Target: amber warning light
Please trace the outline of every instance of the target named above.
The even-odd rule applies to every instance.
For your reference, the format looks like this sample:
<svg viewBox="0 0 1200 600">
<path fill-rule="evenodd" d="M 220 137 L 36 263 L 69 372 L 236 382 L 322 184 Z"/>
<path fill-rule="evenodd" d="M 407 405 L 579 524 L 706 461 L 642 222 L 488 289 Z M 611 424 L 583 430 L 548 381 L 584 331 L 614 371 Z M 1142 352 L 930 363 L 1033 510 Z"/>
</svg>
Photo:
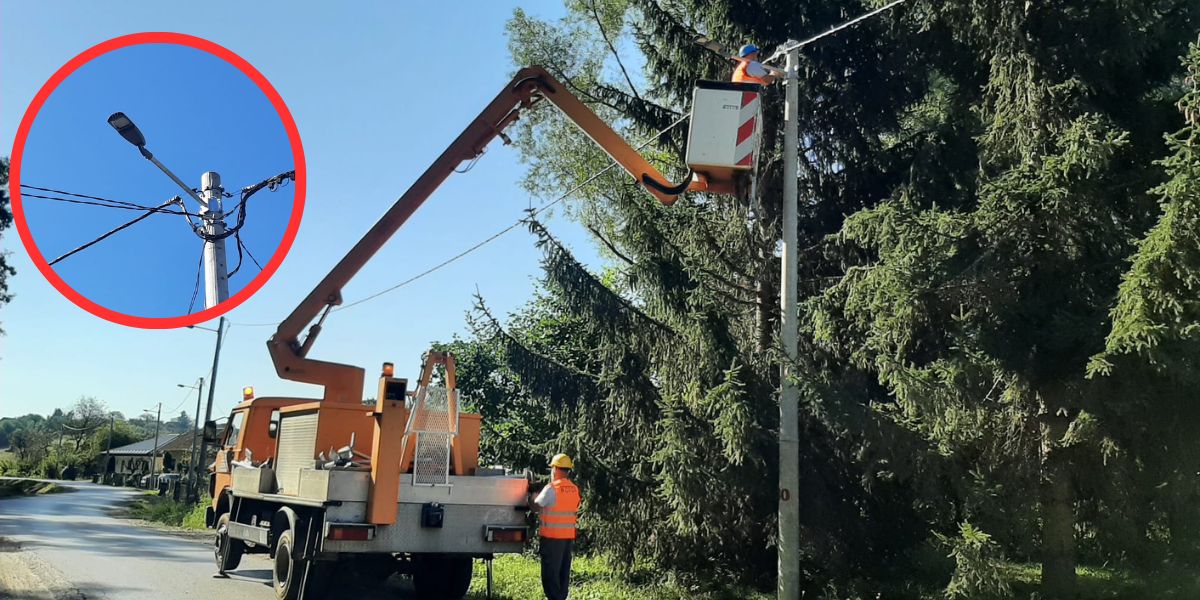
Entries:
<svg viewBox="0 0 1200 600">
<path fill-rule="evenodd" d="M 254 397 L 254 389 L 251 385 L 243 388 L 243 400 L 252 400 Z"/>
<path fill-rule="evenodd" d="M 394 374 L 394 364 L 390 362 L 384 362 L 382 368 L 382 376 L 387 377 L 392 377 Z"/>
</svg>

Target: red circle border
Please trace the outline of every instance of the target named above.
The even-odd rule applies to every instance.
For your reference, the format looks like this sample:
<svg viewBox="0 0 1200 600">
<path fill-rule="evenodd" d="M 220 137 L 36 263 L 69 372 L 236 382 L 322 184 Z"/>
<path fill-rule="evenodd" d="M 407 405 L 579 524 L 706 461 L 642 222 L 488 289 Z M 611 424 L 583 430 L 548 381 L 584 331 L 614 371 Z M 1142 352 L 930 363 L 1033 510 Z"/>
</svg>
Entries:
<svg viewBox="0 0 1200 600">
<path fill-rule="evenodd" d="M 73 303 L 96 316 L 121 325 L 149 329 L 168 329 L 198 324 L 218 317 L 237 307 L 259 290 L 274 274 L 290 250 L 297 234 L 302 216 L 306 191 L 306 174 L 304 154 L 297 126 L 283 99 L 265 77 L 255 67 L 227 48 L 205 39 L 175 32 L 141 32 L 112 38 L 89 48 L 73 58 L 55 72 L 39 90 L 23 116 L 17 131 L 10 162 L 10 192 L 14 222 L 20 238 L 33 263 L 52 286 Z M 267 97 L 278 114 L 289 138 L 296 176 L 293 209 L 281 243 L 263 269 L 244 287 L 224 302 L 202 311 L 175 317 L 144 317 L 120 313 L 93 302 L 69 286 L 50 266 L 35 244 L 26 222 L 20 195 L 20 169 L 25 142 L 33 122 L 45 102 L 62 81 L 83 65 L 106 53 L 129 46 L 162 43 L 187 46 L 212 54 L 234 66 L 254 82 Z"/>
</svg>

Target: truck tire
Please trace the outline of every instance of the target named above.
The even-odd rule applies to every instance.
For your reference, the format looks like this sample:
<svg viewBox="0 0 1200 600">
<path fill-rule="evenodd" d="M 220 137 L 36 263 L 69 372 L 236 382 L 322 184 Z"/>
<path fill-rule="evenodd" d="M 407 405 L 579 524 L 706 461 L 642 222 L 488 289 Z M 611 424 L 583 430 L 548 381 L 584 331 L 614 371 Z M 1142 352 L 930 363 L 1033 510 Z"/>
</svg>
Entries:
<svg viewBox="0 0 1200 600">
<path fill-rule="evenodd" d="M 471 582 L 473 563 L 470 557 L 435 556 L 420 556 L 416 562 L 416 568 L 413 574 L 413 586 L 418 598 L 425 600 L 460 600 L 466 595 Z"/>
<path fill-rule="evenodd" d="M 271 580 L 275 587 L 275 598 L 279 600 L 302 600 L 322 598 L 323 569 L 314 568 L 312 560 L 296 559 L 291 556 L 295 550 L 295 534 L 289 529 L 280 534 L 280 539 L 275 544 L 275 557 L 271 570 Z M 306 573 L 308 578 L 307 585 L 305 581 Z"/>
<path fill-rule="evenodd" d="M 473 560 L 468 557 L 445 557 L 445 568 L 446 596 L 447 600 L 461 600 L 467 593 L 472 579 L 473 569 Z"/>
<path fill-rule="evenodd" d="M 245 547 L 243 541 L 229 537 L 228 531 L 229 513 L 224 513 L 219 518 L 215 526 L 214 557 L 219 572 L 223 573 L 228 570 L 236 569 L 240 562 Z"/>
</svg>

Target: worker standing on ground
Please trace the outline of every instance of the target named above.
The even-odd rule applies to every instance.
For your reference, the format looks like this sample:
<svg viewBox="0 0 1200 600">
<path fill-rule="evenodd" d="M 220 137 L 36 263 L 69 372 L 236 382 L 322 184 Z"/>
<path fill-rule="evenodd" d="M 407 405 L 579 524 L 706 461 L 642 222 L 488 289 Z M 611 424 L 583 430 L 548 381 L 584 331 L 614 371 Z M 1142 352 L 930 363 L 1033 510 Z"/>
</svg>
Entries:
<svg viewBox="0 0 1200 600">
<path fill-rule="evenodd" d="M 560 453 L 554 456 L 550 463 L 552 470 L 551 482 L 544 487 L 538 495 L 529 502 L 530 509 L 539 514 L 541 578 L 545 596 L 549 600 L 567 600 L 573 545 L 576 534 L 577 514 L 581 499 L 579 489 L 568 477 L 574 461 L 568 456 Z"/>
<path fill-rule="evenodd" d="M 751 83 L 765 86 L 769 85 L 778 79 L 782 73 L 778 70 L 764 65 L 759 61 L 759 48 L 753 44 L 748 44 L 741 47 L 737 60 L 739 65 L 733 70 L 732 81 L 736 83 Z"/>
</svg>

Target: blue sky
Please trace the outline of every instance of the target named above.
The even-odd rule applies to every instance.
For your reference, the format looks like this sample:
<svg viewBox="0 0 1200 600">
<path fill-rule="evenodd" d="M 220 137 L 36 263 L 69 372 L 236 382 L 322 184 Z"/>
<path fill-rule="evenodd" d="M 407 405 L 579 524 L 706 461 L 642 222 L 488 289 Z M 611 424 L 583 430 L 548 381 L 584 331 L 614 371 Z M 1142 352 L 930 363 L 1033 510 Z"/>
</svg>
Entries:
<svg viewBox="0 0 1200 600">
<path fill-rule="evenodd" d="M 278 113 L 252 80 L 232 65 L 206 51 L 173 44 L 140 44 L 108 52 L 80 67 L 58 86 L 38 113 L 26 141 L 20 183 L 154 206 L 177 195 L 183 197 L 190 212 L 198 213 L 201 207 L 108 126 L 107 116 L 120 110 L 132 119 L 147 138 L 147 148 L 188 185 L 198 189 L 203 171 L 219 172 L 226 191 L 235 195 L 224 203 L 228 210 L 238 203 L 238 189 L 294 168 L 289 141 Z M 204 308 L 203 290 L 192 304 L 202 244 L 183 216 L 157 214 L 53 266 L 67 284 L 95 303 L 118 312 L 143 317 L 173 317 Z M 49 261 L 142 214 L 132 211 L 58 202 L 30 196 L 23 204 L 29 228 L 43 256 Z M 239 235 L 256 259 L 265 264 L 280 245 L 292 207 L 294 186 L 273 193 L 259 192 L 247 203 L 247 219 Z M 259 269 L 247 255 L 230 281 L 231 296 L 252 280 Z M 232 238 L 227 241 L 229 270 L 237 268 L 237 248 Z M 42 196 L 72 197 L 25 188 L 21 191 Z M 237 218 L 231 214 L 226 223 L 234 225 Z"/>
<path fill-rule="evenodd" d="M 0 2 L 0 142 L 10 148 L 20 117 L 40 86 L 58 68 L 84 49 L 114 36 L 141 31 L 175 31 L 205 37 L 239 54 L 267 77 L 287 103 L 297 123 L 305 147 L 309 181 L 305 213 L 294 247 L 274 277 L 253 297 L 228 315 L 232 323 L 221 360 L 214 414 L 223 414 L 239 400 L 242 385 L 254 385 L 261 395 L 316 396 L 317 388 L 277 379 L 264 345 L 274 328 L 250 325 L 280 321 L 505 84 L 515 69 L 507 53 L 504 25 L 516 3 L 353 3 L 354 9 L 338 10 L 326 3 L 216 1 L 203 3 L 124 2 L 117 11 L 110 5 L 87 2 Z M 16 297 L 0 314 L 0 416 L 50 412 L 84 395 L 94 396 L 130 416 L 161 401 L 166 411 L 178 405 L 194 406 L 175 385 L 208 375 L 214 335 L 204 330 L 140 330 L 109 323 L 77 308 L 49 285 L 30 262 L 13 229 L 0 242 L 19 273 L 9 284 Z M 395 361 L 400 376 L 415 377 L 420 355 L 431 342 L 461 334 L 476 286 L 499 315 L 520 307 L 535 291 L 540 256 L 530 235 L 519 228 L 460 261 L 402 289 L 331 316 L 310 356 L 363 366 L 371 374 L 382 361 Z M 348 303 L 393 285 L 486 238 L 516 220 L 532 201 L 517 185 L 525 170 L 515 151 L 497 142 L 469 173 L 451 178 L 343 292 Z M 547 223 L 588 265 L 601 262 L 582 228 L 557 215 Z M 157 146 L 160 130 L 132 109 L 127 110 L 154 141 L 154 151 L 183 175 L 211 168 L 205 161 L 188 164 L 181 151 Z M 169 185 L 131 151 L 121 158 L 121 186 L 134 179 L 170 195 Z M 563 14 L 561 2 L 521 3 L 530 14 L 553 18 Z M 229 184 L 240 185 L 247 180 L 233 174 L 240 166 L 217 164 Z M 77 184 L 82 193 L 121 190 L 115 179 L 110 185 Z M 173 293 L 163 302 L 186 303 L 185 293 Z M 194 276 L 194 262 L 178 269 Z M 263 173 L 251 168 L 245 178 Z"/>
</svg>

